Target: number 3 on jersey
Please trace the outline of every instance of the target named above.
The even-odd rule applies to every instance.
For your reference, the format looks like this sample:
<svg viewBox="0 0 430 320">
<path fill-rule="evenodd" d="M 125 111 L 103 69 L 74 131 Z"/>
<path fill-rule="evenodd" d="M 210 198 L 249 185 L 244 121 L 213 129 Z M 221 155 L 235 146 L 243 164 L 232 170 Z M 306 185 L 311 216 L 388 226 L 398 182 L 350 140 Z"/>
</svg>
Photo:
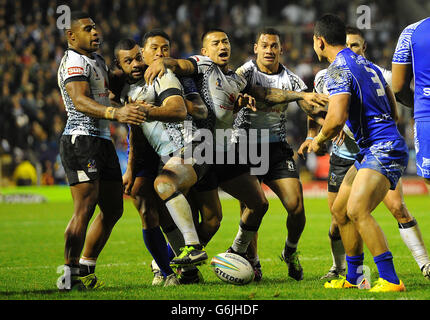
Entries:
<svg viewBox="0 0 430 320">
<path fill-rule="evenodd" d="M 378 75 L 375 70 L 366 66 L 365 67 L 366 71 L 370 73 L 372 73 L 373 76 L 371 78 L 373 82 L 377 84 L 379 88 L 377 89 L 376 90 L 378 96 L 384 96 L 385 94 L 385 89 Z"/>
</svg>

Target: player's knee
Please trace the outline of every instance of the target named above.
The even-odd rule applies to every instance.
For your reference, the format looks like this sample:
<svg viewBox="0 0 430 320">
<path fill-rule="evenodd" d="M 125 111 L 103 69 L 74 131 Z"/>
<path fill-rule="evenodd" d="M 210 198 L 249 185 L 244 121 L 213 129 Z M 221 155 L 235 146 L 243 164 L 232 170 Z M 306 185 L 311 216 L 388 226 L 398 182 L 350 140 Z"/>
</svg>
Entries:
<svg viewBox="0 0 430 320">
<path fill-rule="evenodd" d="M 167 177 L 163 176 L 159 176 L 155 179 L 154 184 L 154 188 L 157 193 L 162 200 L 166 199 L 172 195 L 177 191 L 178 191 L 177 187 L 173 181 Z"/>
<path fill-rule="evenodd" d="M 348 217 L 345 211 L 337 208 L 336 207 L 332 207 L 331 211 L 332 217 L 332 224 L 336 224 L 337 226 L 341 225 L 339 226 L 345 225 L 348 221 Z"/>
<path fill-rule="evenodd" d="M 289 215 L 295 215 L 293 216 L 305 214 L 304 213 L 304 208 L 302 199 L 298 197 L 291 199 L 287 202 L 283 202 L 287 204 L 285 206 Z"/>
</svg>

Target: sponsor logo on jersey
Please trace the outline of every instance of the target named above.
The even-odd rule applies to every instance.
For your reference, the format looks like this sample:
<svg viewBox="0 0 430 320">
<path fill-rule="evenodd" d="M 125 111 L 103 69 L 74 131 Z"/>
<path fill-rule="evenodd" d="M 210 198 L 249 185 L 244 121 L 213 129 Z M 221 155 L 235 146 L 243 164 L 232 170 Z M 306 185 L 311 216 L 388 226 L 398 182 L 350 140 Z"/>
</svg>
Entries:
<svg viewBox="0 0 430 320">
<path fill-rule="evenodd" d="M 70 67 L 67 69 L 68 75 L 80 75 L 84 73 L 84 69 L 81 67 L 77 67 L 77 66 L 75 67 Z"/>
</svg>

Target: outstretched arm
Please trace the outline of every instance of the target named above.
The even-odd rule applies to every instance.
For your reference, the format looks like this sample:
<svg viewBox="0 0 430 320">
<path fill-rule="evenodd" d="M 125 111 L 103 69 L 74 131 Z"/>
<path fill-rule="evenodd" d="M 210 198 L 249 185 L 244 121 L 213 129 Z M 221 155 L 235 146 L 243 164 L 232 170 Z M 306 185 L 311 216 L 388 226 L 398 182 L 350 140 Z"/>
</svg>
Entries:
<svg viewBox="0 0 430 320">
<path fill-rule="evenodd" d="M 285 90 L 274 88 L 270 88 L 259 86 L 252 86 L 250 90 L 250 94 L 258 101 L 264 102 L 267 107 L 271 107 L 277 104 L 283 103 L 287 103 L 297 101 L 299 105 L 308 115 L 313 116 L 319 115 L 324 109 L 328 101 L 328 95 L 320 94 L 312 92 L 301 92 Z"/>
<path fill-rule="evenodd" d="M 191 61 L 184 59 L 176 59 L 167 57 L 156 60 L 152 63 L 147 69 L 144 76 L 145 80 L 148 84 L 152 84 L 153 81 L 158 77 L 160 77 L 166 73 L 167 68 L 171 69 L 176 75 L 183 76 L 192 75 L 195 71 L 194 65 Z"/>
</svg>

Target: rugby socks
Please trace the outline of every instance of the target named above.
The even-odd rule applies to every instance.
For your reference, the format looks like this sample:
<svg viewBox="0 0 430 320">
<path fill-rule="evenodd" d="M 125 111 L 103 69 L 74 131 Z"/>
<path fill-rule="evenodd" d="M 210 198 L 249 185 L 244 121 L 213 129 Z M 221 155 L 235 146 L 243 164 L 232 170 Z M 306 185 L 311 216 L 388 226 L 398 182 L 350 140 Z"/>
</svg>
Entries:
<svg viewBox="0 0 430 320">
<path fill-rule="evenodd" d="M 166 241 L 160 227 L 157 227 L 149 229 L 142 229 L 143 238 L 145 245 L 159 267 L 162 274 L 166 277 L 174 272 L 170 267 L 170 263 L 169 254 Z"/>
<path fill-rule="evenodd" d="M 287 237 L 285 244 L 284 250 L 284 254 L 285 256 L 289 256 L 296 252 L 297 250 L 298 243 L 293 243 L 288 240 L 288 238 Z"/>
<path fill-rule="evenodd" d="M 172 256 L 169 252 L 169 256 L 172 260 L 173 257 L 178 256 L 180 255 L 181 251 L 180 249 L 185 246 L 184 238 L 181 232 L 176 226 L 177 225 L 173 225 L 172 227 L 167 229 L 163 229 L 169 243 L 169 247 L 172 252 Z"/>
<path fill-rule="evenodd" d="M 395 271 L 394 265 L 393 262 L 393 257 L 390 251 L 388 251 L 380 255 L 374 257 L 374 261 L 377 266 L 379 274 L 379 277 L 391 283 L 398 284 L 400 283 L 399 279 Z"/>
<path fill-rule="evenodd" d="M 407 223 L 402 224 L 398 223 L 400 235 L 403 241 L 411 252 L 420 269 L 426 264 L 430 262 L 430 260 L 418 225 L 416 220 L 414 219 Z"/>
<path fill-rule="evenodd" d="M 357 284 L 357 280 L 362 276 L 363 268 L 362 269 L 364 258 L 364 253 L 362 253 L 362 254 L 354 256 L 350 256 L 346 255 L 346 260 L 348 268 L 347 274 L 346 277 L 347 281 L 352 284 L 355 285 Z"/>
<path fill-rule="evenodd" d="M 338 270 L 344 270 L 346 269 L 346 265 L 345 261 L 346 257 L 344 248 L 340 235 L 337 236 L 333 235 L 329 232 L 329 236 L 330 242 L 331 252 L 333 263 L 333 267 L 334 267 Z"/>
<path fill-rule="evenodd" d="M 236 252 L 242 254 L 246 252 L 248 247 L 250 243 L 254 237 L 256 232 L 258 231 L 258 227 L 255 227 L 247 226 L 244 222 L 240 221 L 239 229 L 231 247 Z"/>
<path fill-rule="evenodd" d="M 80 276 L 82 277 L 91 274 L 95 273 L 96 264 L 96 260 L 87 258 L 87 257 L 82 256 L 80 260 L 79 259 Z"/>
<path fill-rule="evenodd" d="M 186 246 L 194 245 L 200 245 L 200 243 L 196 229 L 194 223 L 191 209 L 189 204 L 187 200 L 184 195 L 180 192 L 176 192 L 165 200 L 165 204 L 172 218 L 176 225 L 183 235 Z"/>
<path fill-rule="evenodd" d="M 174 251 L 173 251 L 171 246 L 168 242 L 167 247 L 169 260 L 173 259 L 176 255 Z"/>
</svg>

